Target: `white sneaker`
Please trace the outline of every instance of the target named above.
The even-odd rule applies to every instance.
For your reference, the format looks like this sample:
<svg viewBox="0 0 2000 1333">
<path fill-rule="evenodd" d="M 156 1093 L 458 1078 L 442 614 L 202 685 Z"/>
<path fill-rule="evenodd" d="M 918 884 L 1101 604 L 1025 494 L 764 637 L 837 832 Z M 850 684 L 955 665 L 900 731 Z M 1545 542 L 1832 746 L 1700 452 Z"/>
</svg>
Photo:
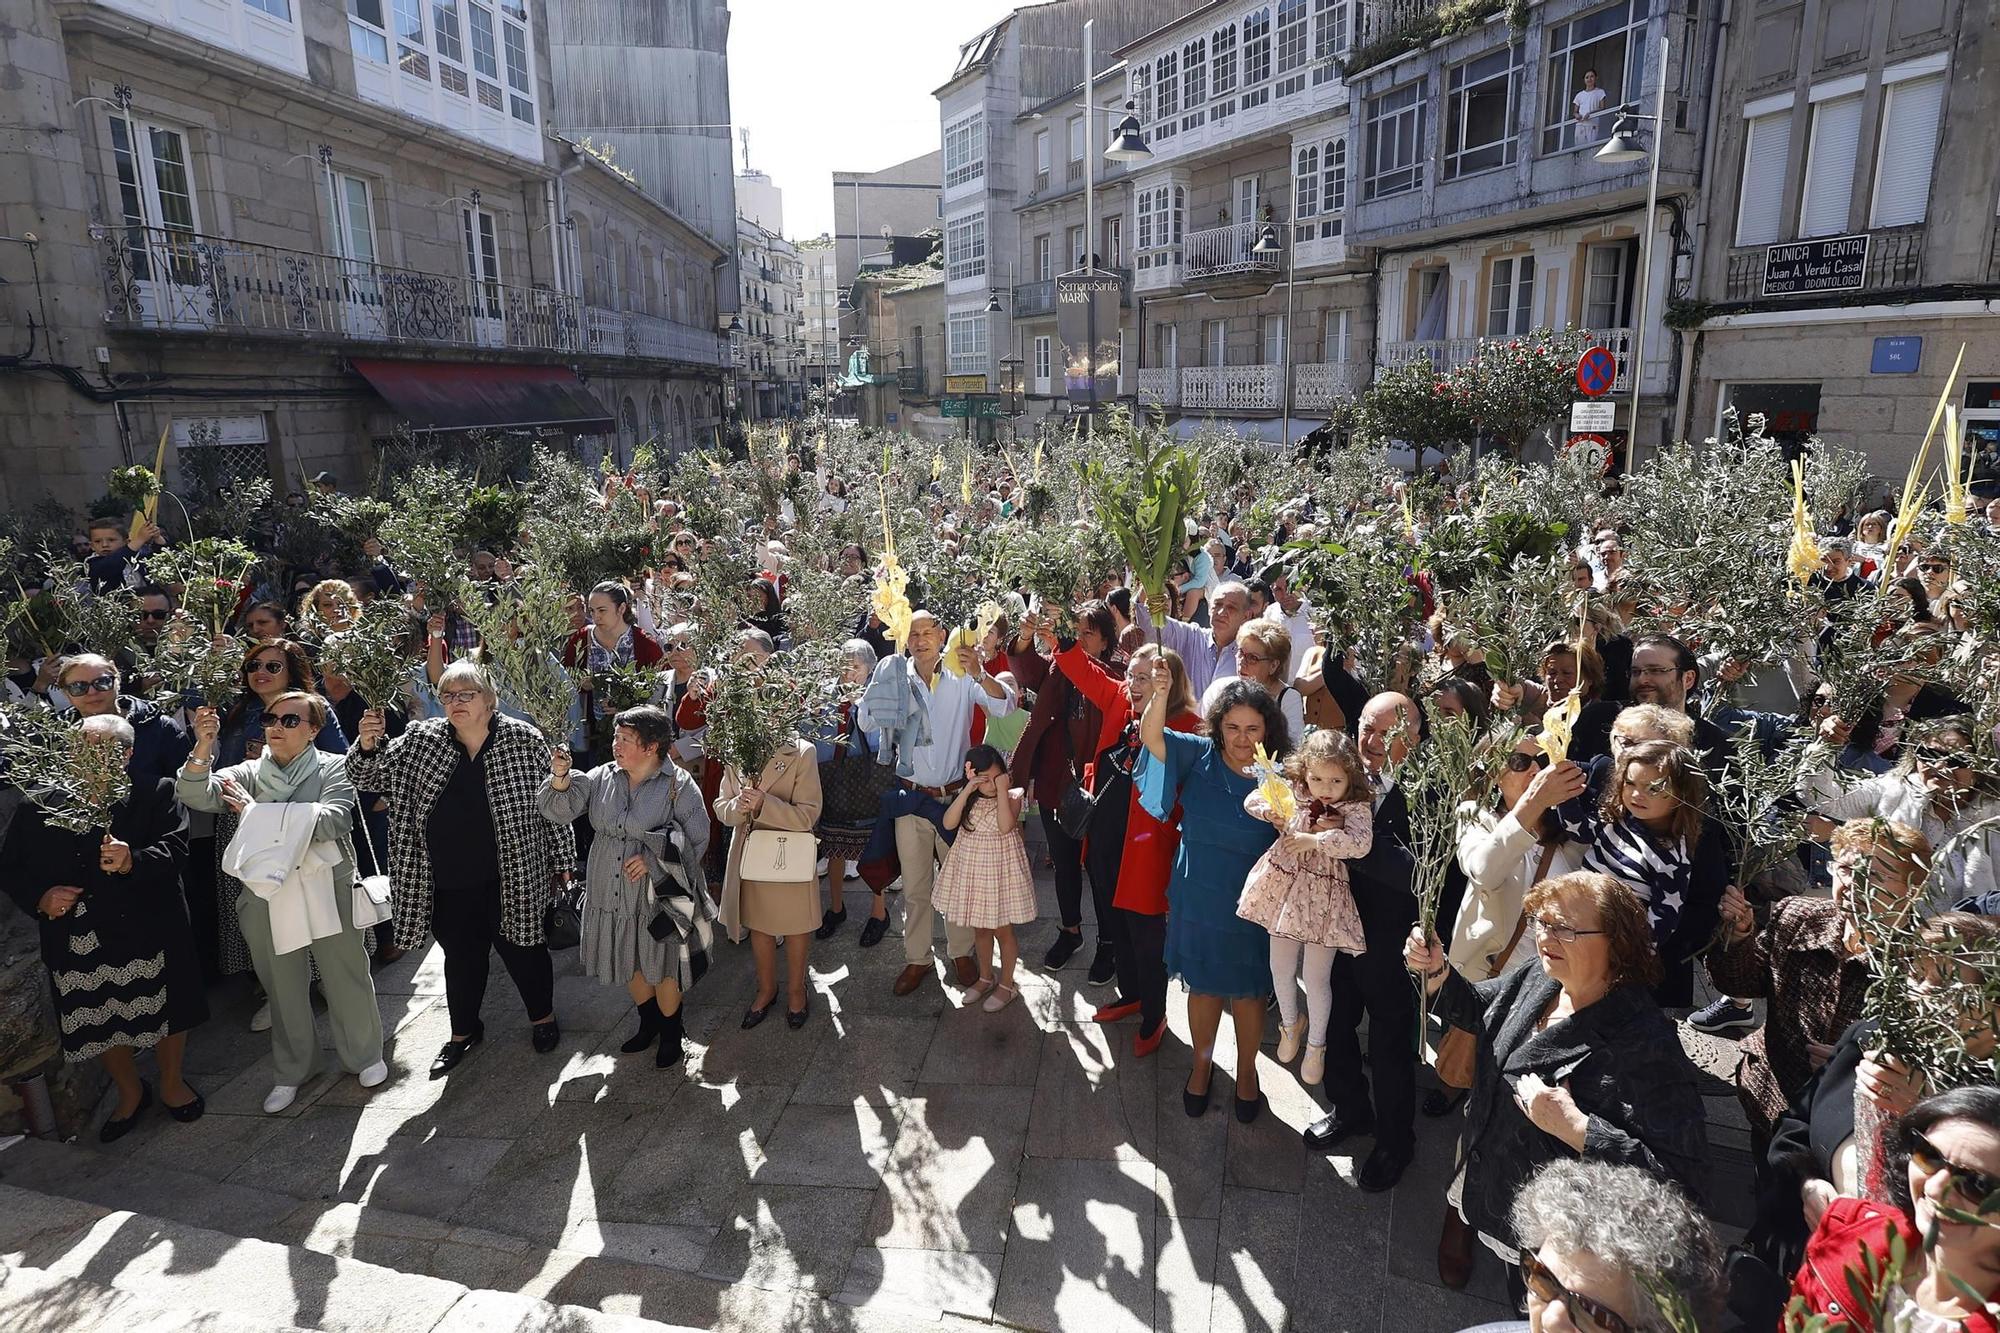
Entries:
<svg viewBox="0 0 2000 1333">
<path fill-rule="evenodd" d="M 272 1013 L 270 1001 L 266 999 L 255 1012 L 250 1020 L 249 1029 L 252 1033 L 268 1032 L 272 1026 Z"/>
<path fill-rule="evenodd" d="M 1298 1055 L 1305 1029 L 1304 1021 L 1300 1020 L 1291 1024 L 1281 1024 L 1279 1028 L 1279 1040 L 1276 1053 L 1276 1058 L 1280 1064 L 1288 1063 Z"/>
<path fill-rule="evenodd" d="M 1316 1086 L 1322 1083 L 1325 1063 L 1326 1049 L 1325 1045 L 1309 1045 L 1306 1049 L 1305 1055 L 1300 1067 L 1300 1082 L 1307 1086 Z"/>
<path fill-rule="evenodd" d="M 378 1060 L 358 1073 L 358 1081 L 361 1087 L 373 1089 L 387 1081 L 389 1071 L 385 1061 Z"/>
<path fill-rule="evenodd" d="M 293 1104 L 299 1088 L 294 1085 L 276 1085 L 263 1101 L 263 1109 L 266 1114 L 280 1114 Z"/>
<path fill-rule="evenodd" d="M 857 863 L 849 862 L 844 872 L 844 881 L 854 881 L 861 878 Z"/>
<path fill-rule="evenodd" d="M 816 864 L 816 875 L 822 877 L 826 875 L 829 867 L 829 862 L 827 857 L 820 857 Z"/>
</svg>

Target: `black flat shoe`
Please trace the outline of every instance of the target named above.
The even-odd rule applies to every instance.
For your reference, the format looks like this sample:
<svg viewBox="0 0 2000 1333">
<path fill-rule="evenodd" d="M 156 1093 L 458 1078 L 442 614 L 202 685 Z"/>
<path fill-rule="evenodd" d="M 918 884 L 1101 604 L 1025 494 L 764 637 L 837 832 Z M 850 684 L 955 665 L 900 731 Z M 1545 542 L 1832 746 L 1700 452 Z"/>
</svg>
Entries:
<svg viewBox="0 0 2000 1333">
<path fill-rule="evenodd" d="M 433 1081 L 446 1076 L 463 1060 L 472 1047 L 483 1041 L 483 1032 L 476 1032 L 463 1039 L 448 1040 L 440 1049 L 430 1068 L 429 1076 Z"/>
<path fill-rule="evenodd" d="M 189 1091 L 195 1093 L 191 1101 L 180 1106 L 166 1106 L 167 1113 L 176 1121 L 184 1124 L 193 1123 L 201 1118 L 205 1112 L 205 1098 L 189 1084 Z"/>
<path fill-rule="evenodd" d="M 552 1018 L 545 1022 L 531 1025 L 531 1042 L 536 1053 L 547 1054 L 557 1049 L 561 1038 L 561 1031 L 557 1020 Z"/>
<path fill-rule="evenodd" d="M 1182 1093 L 1185 1114 L 1190 1118 L 1201 1118 L 1208 1108 L 1212 1087 L 1212 1078 L 1211 1076 L 1210 1087 L 1199 1094 L 1188 1091 L 1184 1086 Z"/>
<path fill-rule="evenodd" d="M 810 1007 L 808 1002 L 807 1006 L 795 1011 L 787 1009 L 786 1018 L 787 1026 L 793 1030 L 798 1030 L 805 1025 L 809 1017 Z"/>
<path fill-rule="evenodd" d="M 1397 1185 L 1410 1164 L 1414 1152 L 1410 1149 L 1390 1149 L 1378 1144 L 1363 1163 L 1357 1175 L 1356 1184 L 1361 1191 L 1373 1193 L 1386 1192 Z"/>
<path fill-rule="evenodd" d="M 1420 1105 L 1421 1114 L 1429 1118 L 1440 1118 L 1449 1114 L 1463 1103 L 1469 1095 L 1469 1090 L 1439 1088 L 1428 1091 Z"/>
<path fill-rule="evenodd" d="M 150 1085 L 142 1082 L 142 1096 L 137 1106 L 131 1114 L 122 1118 L 108 1119 L 99 1131 L 99 1142 L 105 1144 L 112 1143 L 123 1137 L 133 1129 L 140 1118 L 153 1104 L 153 1094 Z"/>
<path fill-rule="evenodd" d="M 775 995 L 772 1000 L 767 1002 L 761 1007 L 754 1007 L 746 1010 L 740 1026 L 745 1030 L 751 1029 L 762 1023 L 776 1003 Z"/>
<path fill-rule="evenodd" d="M 1261 1092 L 1251 1099 L 1234 1098 L 1235 1117 L 1240 1123 L 1249 1124 L 1255 1122 L 1258 1118 L 1264 1103 Z"/>
<path fill-rule="evenodd" d="M 871 917 L 864 925 L 860 933 L 859 943 L 862 948 L 871 948 L 877 946 L 886 933 L 888 925 L 886 917 L 880 918 Z"/>
<path fill-rule="evenodd" d="M 815 932 L 815 938 L 822 941 L 832 938 L 840 929 L 847 919 L 848 913 L 844 907 L 837 912 L 829 910 L 824 913 L 821 923 Z"/>
</svg>

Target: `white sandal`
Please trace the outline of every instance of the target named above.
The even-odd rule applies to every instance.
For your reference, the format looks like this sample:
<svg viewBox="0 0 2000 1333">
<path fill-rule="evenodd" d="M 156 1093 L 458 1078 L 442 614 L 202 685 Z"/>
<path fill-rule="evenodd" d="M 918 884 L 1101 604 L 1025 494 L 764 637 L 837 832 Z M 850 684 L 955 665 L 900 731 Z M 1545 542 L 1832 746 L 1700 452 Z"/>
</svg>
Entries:
<svg viewBox="0 0 2000 1333">
<path fill-rule="evenodd" d="M 999 985 L 992 990 L 991 994 L 987 995 L 981 1006 L 984 1012 L 993 1013 L 1001 1011 L 1019 997 L 1019 991 L 1017 987 L 1005 985 Z"/>
</svg>

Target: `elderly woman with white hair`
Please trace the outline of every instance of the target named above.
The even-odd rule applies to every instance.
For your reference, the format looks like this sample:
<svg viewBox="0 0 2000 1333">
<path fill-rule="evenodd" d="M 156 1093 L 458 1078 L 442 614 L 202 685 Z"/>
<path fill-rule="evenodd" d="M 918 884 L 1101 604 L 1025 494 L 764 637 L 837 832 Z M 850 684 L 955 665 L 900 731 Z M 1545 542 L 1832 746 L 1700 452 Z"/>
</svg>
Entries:
<svg viewBox="0 0 2000 1333">
<path fill-rule="evenodd" d="M 876 760 L 877 743 L 859 722 L 857 702 L 842 703 L 814 740 L 824 804 L 815 833 L 827 865 L 828 903 L 815 936 L 823 941 L 835 935 L 847 919 L 843 888 L 851 867 L 858 876 L 858 865 L 879 816 L 882 795 L 893 782 L 893 770 Z M 879 661 L 874 647 L 864 639 L 852 638 L 842 643 L 842 684 L 857 690 L 866 687 Z M 886 900 L 879 889 L 873 893 L 870 918 L 862 928 L 860 942 L 863 947 L 876 946 L 887 929 Z"/>
<path fill-rule="evenodd" d="M 186 1033 L 208 1017 L 204 985 L 179 882 L 186 853 L 186 824 L 168 779 L 138 775 L 128 794 L 113 807 L 108 830 L 74 833 L 56 827 L 32 804 L 23 806 L 10 825 L 4 849 L 6 894 L 39 924 L 41 954 L 51 977 L 64 1059 L 76 1064 L 96 1058 L 117 1088 L 117 1104 L 99 1132 L 100 1142 L 112 1142 L 129 1132 L 154 1098 L 135 1065 L 135 1050 L 154 1049 L 160 1071 L 160 1099 L 174 1118 L 185 1123 L 201 1118 L 205 1101 L 181 1076 Z M 118 747 L 130 768 L 135 738 L 131 723 L 109 712 L 84 719 L 80 729 L 97 743 Z"/>
<path fill-rule="evenodd" d="M 1720 1326 L 1726 1294 L 1722 1247 L 1711 1225 L 1680 1191 L 1635 1167 L 1585 1160 L 1551 1162 L 1524 1185 L 1512 1204 L 1512 1226 L 1520 1240 L 1527 1321 L 1483 1325 L 1466 1333 L 1503 1333 L 1514 1330 L 1601 1330 L 1605 1333 L 1706 1333 Z M 1676 1300 L 1682 1305 L 1678 1315 L 1664 1303 Z"/>
<path fill-rule="evenodd" d="M 321 1059 L 311 989 L 315 962 L 340 1062 L 368 1089 L 386 1081 L 382 1027 L 362 932 L 373 921 L 359 918 L 353 827 L 359 801 L 346 773 L 346 757 L 319 750 L 314 742 L 330 716 L 327 702 L 315 692 L 294 689 L 264 702 L 260 717 L 264 745 L 257 758 L 214 769 L 221 723 L 216 709 L 204 706 L 195 713 L 195 748 L 178 775 L 176 795 L 191 810 L 232 814 L 239 820 L 223 852 L 223 865 L 239 888 L 233 907 L 250 960 L 270 1005 L 274 1084 L 263 1105 L 270 1115 L 287 1110 Z"/>
<path fill-rule="evenodd" d="M 544 919 L 555 874 L 573 869 L 575 839 L 569 824 L 553 825 L 542 817 L 537 795 L 548 769 L 549 744 L 533 726 L 498 714 L 495 684 L 483 665 L 459 660 L 443 670 L 436 689 L 446 717 L 413 723 L 400 737 L 385 743 L 385 719 L 377 708 L 365 713 L 348 769 L 356 783 L 389 794 L 392 818 L 390 855 L 397 945 L 408 950 L 433 934 L 445 953 L 446 994 L 452 1032 L 430 1068 L 432 1079 L 448 1074 L 485 1035 L 480 1017 L 492 952 L 497 950 L 524 1001 L 536 1052 L 554 1052 L 561 1039 L 555 1015 L 553 967 L 545 942 Z"/>
</svg>

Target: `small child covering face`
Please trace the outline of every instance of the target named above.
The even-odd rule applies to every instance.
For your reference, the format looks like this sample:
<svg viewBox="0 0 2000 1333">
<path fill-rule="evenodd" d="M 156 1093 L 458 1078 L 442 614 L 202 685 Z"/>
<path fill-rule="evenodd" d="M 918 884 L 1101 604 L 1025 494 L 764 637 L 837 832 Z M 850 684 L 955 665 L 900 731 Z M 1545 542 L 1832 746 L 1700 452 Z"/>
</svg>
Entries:
<svg viewBox="0 0 2000 1333">
<path fill-rule="evenodd" d="M 1271 973 L 1281 1015 L 1278 1060 L 1286 1062 L 1298 1054 L 1302 1033 L 1307 1039 L 1300 1081 L 1313 1086 L 1323 1079 L 1326 1035 L 1331 1005 L 1330 969 L 1336 952 L 1360 955 L 1366 947 L 1344 860 L 1365 856 L 1372 846 L 1373 805 L 1354 742 L 1339 730 L 1321 729 L 1312 733 L 1286 760 L 1284 771 L 1296 798 L 1297 812 L 1287 821 L 1256 791 L 1244 799 L 1247 813 L 1276 825 L 1281 835 L 1252 868 L 1238 902 L 1238 917 L 1261 924 L 1270 934 Z M 1295 981 L 1303 955 L 1309 1026 L 1299 1021 Z"/>
<path fill-rule="evenodd" d="M 933 904 L 950 922 L 973 928 L 979 979 L 967 992 L 968 1000 L 981 1000 L 984 1012 L 998 1012 L 1019 996 L 1014 976 L 1019 951 L 1013 926 L 1033 922 L 1037 915 L 1033 879 L 1022 835 L 1020 816 L 1025 789 L 1011 787 L 1004 757 L 991 745 L 973 745 L 964 760 L 966 784 L 955 796 L 942 818 L 945 829 L 957 831 L 933 890 Z M 993 954 L 999 952 L 999 976 L 995 976 Z"/>
</svg>

